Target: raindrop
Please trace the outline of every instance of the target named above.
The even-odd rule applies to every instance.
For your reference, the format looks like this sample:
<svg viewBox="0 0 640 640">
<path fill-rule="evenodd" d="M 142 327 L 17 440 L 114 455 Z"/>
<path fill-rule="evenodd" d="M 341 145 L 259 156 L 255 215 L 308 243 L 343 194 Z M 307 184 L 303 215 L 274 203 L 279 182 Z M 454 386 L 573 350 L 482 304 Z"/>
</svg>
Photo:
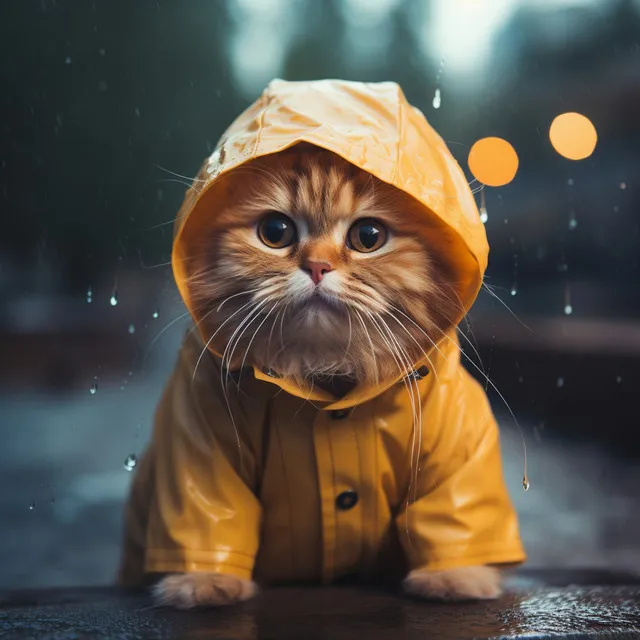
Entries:
<svg viewBox="0 0 640 640">
<path fill-rule="evenodd" d="M 569 230 L 574 230 L 577 226 L 578 225 L 577 220 L 575 214 L 576 213 L 572 210 L 569 214 L 569 219 L 568 226 Z"/>
<path fill-rule="evenodd" d="M 105 56 L 106 52 L 107 51 L 103 48 L 101 48 L 99 49 L 99 53 L 101 56 Z"/>
<path fill-rule="evenodd" d="M 571 291 L 568 283 L 565 288 L 564 297 L 564 311 L 565 315 L 572 315 L 573 309 L 571 299 Z"/>
<path fill-rule="evenodd" d="M 33 502 L 29 504 L 29 510 L 34 510 L 36 506 L 36 504 L 37 503 Z"/>
<path fill-rule="evenodd" d="M 481 194 L 481 199 L 479 211 L 480 215 L 480 219 L 483 224 L 487 224 L 486 223 L 488 219 L 488 214 L 486 206 L 485 191 L 486 190 L 482 189 Z"/>
<path fill-rule="evenodd" d="M 618 375 L 616 378 L 616 382 L 617 384 L 621 384 L 622 382 L 622 376 Z"/>
<path fill-rule="evenodd" d="M 559 264 L 558 269 L 561 272 L 567 272 L 568 270 L 568 264 L 565 262 Z"/>
<path fill-rule="evenodd" d="M 158 202 L 162 202 L 163 200 L 163 189 L 158 189 L 157 192 L 157 200 Z"/>
<path fill-rule="evenodd" d="M 614 213 L 618 213 L 620 209 L 617 205 L 613 207 L 613 211 Z"/>
<path fill-rule="evenodd" d="M 51 498 L 50 500 L 50 504 L 53 505 L 55 504 L 55 498 Z"/>
<path fill-rule="evenodd" d="M 110 299 L 110 305 L 114 307 L 117 306 L 118 302 L 118 295 L 117 290 L 114 290 Z"/>
<path fill-rule="evenodd" d="M 71 57 L 69 56 L 68 55 L 65 59 L 65 63 L 66 65 L 70 65 L 72 61 Z"/>
<path fill-rule="evenodd" d="M 106 92 L 107 90 L 107 83 L 104 81 L 100 81 L 98 87 L 99 85 L 99 90 L 102 92 Z"/>
<path fill-rule="evenodd" d="M 512 286 L 510 293 L 511 296 L 516 296 L 518 291 L 517 289 L 517 285 L 514 283 Z"/>
<path fill-rule="evenodd" d="M 625 182 L 621 182 L 619 186 L 621 190 L 625 190 L 627 187 L 626 183 Z"/>
<path fill-rule="evenodd" d="M 137 106 L 134 111 L 136 117 L 140 118 L 141 114 L 140 110 Z"/>
<path fill-rule="evenodd" d="M 567 185 L 569 186 L 573 186 L 574 184 L 574 180 L 571 178 L 570 177 L 567 181 Z"/>
<path fill-rule="evenodd" d="M 134 324 L 130 324 L 128 328 L 128 330 L 129 334 L 133 335 L 135 333 L 136 329 Z"/>
<path fill-rule="evenodd" d="M 157 310 L 153 312 L 152 316 L 155 320 L 156 319 L 159 317 L 159 310 Z"/>
<path fill-rule="evenodd" d="M 86 298 L 87 303 L 92 303 L 92 289 L 90 286 L 87 291 Z"/>
<path fill-rule="evenodd" d="M 137 458 L 134 454 L 130 454 L 125 460 L 124 462 L 124 466 L 125 470 L 129 471 L 133 471 L 137 464 Z"/>
<path fill-rule="evenodd" d="M 565 381 L 563 377 L 558 377 L 557 382 L 556 384 L 557 388 L 562 388 L 564 385 Z"/>
<path fill-rule="evenodd" d="M 95 395 L 98 389 L 98 385 L 96 381 L 90 388 L 90 393 L 91 395 Z"/>
<path fill-rule="evenodd" d="M 438 87 L 435 91 L 434 97 L 432 103 L 434 109 L 439 109 L 441 105 L 441 92 L 439 88 Z"/>
<path fill-rule="evenodd" d="M 530 487 L 530 483 L 526 475 L 523 477 L 522 483 L 523 489 L 525 492 L 529 491 Z"/>
<path fill-rule="evenodd" d="M 521 374 L 518 378 L 518 381 L 521 385 L 524 381 L 524 378 Z"/>
</svg>

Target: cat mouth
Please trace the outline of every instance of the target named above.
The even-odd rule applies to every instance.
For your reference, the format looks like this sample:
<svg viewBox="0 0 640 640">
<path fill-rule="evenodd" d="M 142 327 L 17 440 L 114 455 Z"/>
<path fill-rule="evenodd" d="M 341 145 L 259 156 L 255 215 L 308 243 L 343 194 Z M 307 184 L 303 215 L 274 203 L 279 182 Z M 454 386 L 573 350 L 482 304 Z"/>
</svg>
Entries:
<svg viewBox="0 0 640 640">
<path fill-rule="evenodd" d="M 340 310 L 343 305 L 341 301 L 334 297 L 323 293 L 315 292 L 303 302 L 303 308 L 311 310 L 324 311 L 331 311 L 335 312 Z"/>
</svg>

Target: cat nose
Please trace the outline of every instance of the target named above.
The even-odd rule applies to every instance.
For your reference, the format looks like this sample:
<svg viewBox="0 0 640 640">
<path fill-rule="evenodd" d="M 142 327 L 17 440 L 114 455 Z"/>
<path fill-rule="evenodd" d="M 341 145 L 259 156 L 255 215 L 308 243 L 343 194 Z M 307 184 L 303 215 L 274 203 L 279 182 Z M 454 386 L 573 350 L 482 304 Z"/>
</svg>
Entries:
<svg viewBox="0 0 640 640">
<path fill-rule="evenodd" d="M 319 285 L 325 274 L 333 270 L 330 264 L 326 262 L 314 261 L 306 260 L 303 265 L 303 270 L 307 272 L 310 276 L 315 285 Z"/>
</svg>

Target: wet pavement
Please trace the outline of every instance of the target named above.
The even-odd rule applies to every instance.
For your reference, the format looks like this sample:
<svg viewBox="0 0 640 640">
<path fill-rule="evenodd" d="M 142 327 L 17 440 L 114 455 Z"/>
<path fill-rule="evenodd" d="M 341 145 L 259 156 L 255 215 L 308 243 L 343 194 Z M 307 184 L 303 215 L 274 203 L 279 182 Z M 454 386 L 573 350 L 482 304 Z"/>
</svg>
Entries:
<svg viewBox="0 0 640 640">
<path fill-rule="evenodd" d="M 508 591 L 500 600 L 488 603 L 440 604 L 411 601 L 397 594 L 349 587 L 317 588 L 286 588 L 266 590 L 253 602 L 222 610 L 185 613 L 151 608 L 145 594 L 105 588 L 0 592 L 0 638 L 46 638 L 50 640 L 118 638 L 251 639 L 333 639 L 368 638 L 378 640 L 395 638 L 457 640 L 476 638 L 640 638 L 640 575 L 583 571 L 523 571 L 510 580 Z"/>
</svg>

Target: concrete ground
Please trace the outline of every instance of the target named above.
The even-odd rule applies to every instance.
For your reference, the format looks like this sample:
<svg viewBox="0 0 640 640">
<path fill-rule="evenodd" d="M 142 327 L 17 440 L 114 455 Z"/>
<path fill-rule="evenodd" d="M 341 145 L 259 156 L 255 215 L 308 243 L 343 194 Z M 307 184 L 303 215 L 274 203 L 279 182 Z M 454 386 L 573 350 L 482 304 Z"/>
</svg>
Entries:
<svg viewBox="0 0 640 640">
<path fill-rule="evenodd" d="M 146 595 L 107 589 L 57 590 L 0 593 L 0 638 L 45 638 L 49 640 L 118 638 L 243 639 L 281 639 L 336 640 L 362 638 L 377 640 L 397 638 L 415 639 L 462 640 L 497 638 L 640 638 L 640 581 L 627 574 L 570 572 L 525 572 L 512 580 L 509 591 L 499 601 L 484 603 L 440 604 L 411 601 L 397 594 L 348 587 L 332 588 L 274 589 L 266 591 L 253 602 L 217 611 L 181 612 L 150 608 Z"/>
</svg>

